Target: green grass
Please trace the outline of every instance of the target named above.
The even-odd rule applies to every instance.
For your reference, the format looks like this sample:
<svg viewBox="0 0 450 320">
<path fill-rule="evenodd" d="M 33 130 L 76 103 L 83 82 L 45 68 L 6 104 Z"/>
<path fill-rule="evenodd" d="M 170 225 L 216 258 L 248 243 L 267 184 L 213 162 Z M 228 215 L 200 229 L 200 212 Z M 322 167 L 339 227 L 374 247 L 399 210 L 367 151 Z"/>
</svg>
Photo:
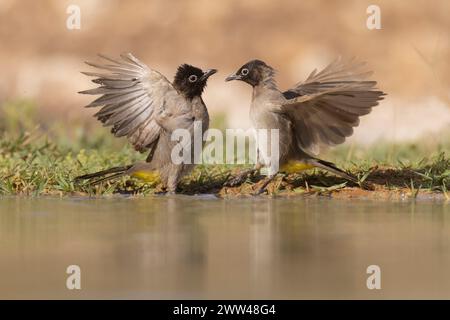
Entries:
<svg viewBox="0 0 450 320">
<path fill-rule="evenodd" d="M 74 149 L 54 143 L 45 136 L 34 134 L 22 134 L 17 137 L 4 136 L 0 141 L 0 195 L 26 195 L 59 194 L 63 195 L 78 194 L 99 195 L 117 193 L 132 193 L 145 194 L 155 192 L 157 184 L 148 184 L 126 177 L 94 187 L 73 183 L 74 178 L 79 175 L 115 166 L 128 164 L 138 160 L 143 160 L 146 155 L 141 155 L 127 146 L 116 148 L 107 147 L 83 149 Z M 421 160 L 405 162 L 397 159 L 391 163 L 386 160 L 356 160 L 350 163 L 346 161 L 346 148 L 334 151 L 330 155 L 338 164 L 352 172 L 363 180 L 378 184 L 387 190 L 410 189 L 415 196 L 421 190 L 445 193 L 450 189 L 450 160 L 444 151 L 427 158 L 420 158 L 417 146 L 402 146 L 402 154 L 406 155 L 408 149 L 411 154 L 409 158 Z M 220 192 L 225 181 L 231 176 L 244 167 L 213 165 L 215 166 L 202 165 L 195 169 L 190 175 L 186 177 L 180 187 L 180 191 L 187 194 L 198 193 Z M 270 192 L 275 193 L 285 190 L 291 190 L 295 193 L 313 192 L 324 193 L 340 190 L 348 186 L 344 180 L 321 171 L 314 170 L 303 174 L 290 175 L 284 179 L 284 184 L 279 182 L 276 188 Z M 234 193 L 248 194 L 252 186 L 258 183 L 259 177 L 252 177 L 242 186 L 236 189 Z M 374 154 L 367 151 L 367 159 L 372 159 Z"/>
<path fill-rule="evenodd" d="M 72 123 L 69 127 L 59 124 L 39 126 L 35 123 L 44 123 L 35 111 L 31 102 L 22 102 L 3 105 L 0 123 L 0 195 L 27 195 L 34 196 L 50 194 L 69 195 L 106 195 L 115 193 L 148 194 L 159 190 L 156 183 L 146 183 L 127 177 L 94 187 L 73 183 L 76 176 L 116 166 L 126 165 L 138 160 L 144 160 L 146 155 L 139 154 L 127 145 L 127 141 L 113 138 L 107 129 L 97 126 L 90 128 L 81 123 Z M 360 182 L 366 181 L 375 184 L 377 192 L 395 193 L 400 191 L 408 193 L 410 197 L 415 198 L 426 192 L 437 193 L 448 199 L 450 186 L 450 136 L 445 143 L 426 140 L 408 144 L 396 144 L 380 143 L 368 149 L 347 144 L 325 153 L 322 158 L 332 161 L 359 177 Z M 244 184 L 235 188 L 223 188 L 224 182 L 246 166 L 200 165 L 181 182 L 179 191 L 186 194 L 207 193 L 214 193 L 237 196 L 251 194 L 261 181 L 261 177 L 249 177 Z M 348 190 L 356 186 L 342 179 L 318 170 L 314 170 L 275 179 L 268 188 L 270 194 L 331 194 Z M 18 116 L 19 112 L 23 112 L 22 117 Z"/>
</svg>

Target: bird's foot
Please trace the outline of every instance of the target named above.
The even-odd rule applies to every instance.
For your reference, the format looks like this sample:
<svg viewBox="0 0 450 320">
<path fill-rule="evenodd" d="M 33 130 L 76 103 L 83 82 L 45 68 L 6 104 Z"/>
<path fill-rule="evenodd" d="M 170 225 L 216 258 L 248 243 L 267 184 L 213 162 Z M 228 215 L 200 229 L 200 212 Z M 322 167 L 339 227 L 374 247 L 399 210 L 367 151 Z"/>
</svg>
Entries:
<svg viewBox="0 0 450 320">
<path fill-rule="evenodd" d="M 267 188 L 271 182 L 273 182 L 277 176 L 278 175 L 274 175 L 266 178 L 262 185 L 252 194 L 256 196 L 259 195 L 260 195 L 266 191 L 267 191 Z M 284 175 L 281 175 L 281 181 L 284 177 Z"/>
<path fill-rule="evenodd" d="M 370 182 L 366 181 L 362 182 L 358 182 L 358 186 L 359 185 L 361 189 L 365 190 L 374 191 L 376 189 L 374 184 Z"/>
<path fill-rule="evenodd" d="M 236 176 L 233 177 L 225 182 L 224 186 L 229 187 L 233 187 L 238 186 L 244 183 L 248 178 L 248 177 L 253 175 L 257 170 L 255 169 L 251 169 L 249 170 L 245 170 L 241 172 Z"/>
<path fill-rule="evenodd" d="M 154 194 L 157 195 L 163 195 L 167 194 L 167 187 L 163 185 L 159 184 L 155 189 Z"/>
</svg>

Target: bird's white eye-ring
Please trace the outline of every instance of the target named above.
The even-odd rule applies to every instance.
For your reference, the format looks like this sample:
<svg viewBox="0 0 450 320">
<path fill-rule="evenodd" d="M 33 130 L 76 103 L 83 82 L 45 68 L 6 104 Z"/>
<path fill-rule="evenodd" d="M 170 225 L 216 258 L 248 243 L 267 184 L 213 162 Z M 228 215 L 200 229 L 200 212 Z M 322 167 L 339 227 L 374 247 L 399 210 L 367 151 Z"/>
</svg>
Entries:
<svg viewBox="0 0 450 320">
<path fill-rule="evenodd" d="M 188 79 L 190 83 L 191 82 L 192 83 L 197 81 L 198 77 L 195 75 L 190 75 Z"/>
<path fill-rule="evenodd" d="M 241 74 L 244 76 L 248 75 L 249 73 L 249 69 L 245 68 L 241 70 Z"/>
</svg>

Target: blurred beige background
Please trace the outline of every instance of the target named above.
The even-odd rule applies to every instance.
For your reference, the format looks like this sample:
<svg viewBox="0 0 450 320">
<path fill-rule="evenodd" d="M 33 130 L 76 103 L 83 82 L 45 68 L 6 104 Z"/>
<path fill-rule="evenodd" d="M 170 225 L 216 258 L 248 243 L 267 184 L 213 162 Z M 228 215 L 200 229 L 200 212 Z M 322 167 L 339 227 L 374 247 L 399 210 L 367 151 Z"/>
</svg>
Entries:
<svg viewBox="0 0 450 320">
<path fill-rule="evenodd" d="M 185 62 L 204 68 L 218 68 L 220 73 L 212 78 L 206 91 L 205 98 L 213 118 L 225 113 L 228 127 L 249 127 L 248 108 L 251 97 L 251 88 L 241 83 L 225 83 L 224 78 L 252 57 L 262 59 L 279 71 L 278 80 L 280 87 L 284 89 L 303 79 L 316 67 L 321 68 L 338 56 L 355 56 L 368 62 L 381 89 L 390 94 L 371 115 L 364 117 L 352 140 L 363 143 L 372 143 L 382 139 L 390 141 L 407 141 L 427 136 L 433 139 L 441 139 L 444 131 L 450 127 L 450 18 L 450 2 L 446 0 L 410 1 L 273 1 L 266 0 L 198 1 L 120 1 L 116 0 L 30 1 L 0 0 L 0 105 L 6 102 L 24 98 L 35 101 L 43 118 L 68 124 L 76 118 L 93 123 L 92 110 L 82 109 L 90 98 L 76 92 L 93 86 L 79 71 L 90 69 L 82 63 L 86 60 L 95 60 L 97 52 L 113 56 L 128 50 L 149 66 L 162 72 L 171 79 L 178 65 Z M 382 30 L 367 30 L 367 8 L 372 3 L 381 7 Z M 72 3 L 81 8 L 81 30 L 66 29 L 67 8 Z"/>
</svg>

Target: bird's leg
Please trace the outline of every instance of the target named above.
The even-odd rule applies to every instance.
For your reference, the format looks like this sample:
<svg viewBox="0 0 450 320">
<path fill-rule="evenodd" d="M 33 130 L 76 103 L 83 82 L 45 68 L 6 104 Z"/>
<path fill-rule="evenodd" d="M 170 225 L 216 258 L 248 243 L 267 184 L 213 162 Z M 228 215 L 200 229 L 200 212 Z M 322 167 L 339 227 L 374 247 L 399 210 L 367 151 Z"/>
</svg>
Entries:
<svg viewBox="0 0 450 320">
<path fill-rule="evenodd" d="M 246 181 L 248 177 L 253 175 L 259 172 L 261 167 L 261 165 L 257 163 L 254 168 L 245 170 L 241 172 L 236 176 L 232 178 L 225 182 L 225 186 L 230 187 L 234 187 L 242 184 Z"/>
<path fill-rule="evenodd" d="M 175 194 L 177 189 L 177 186 L 179 181 L 182 176 L 183 166 L 178 165 L 171 167 L 167 181 L 167 194 Z"/>
<path fill-rule="evenodd" d="M 167 188 L 165 184 L 162 184 L 158 185 L 154 193 L 154 194 L 158 195 L 162 195 L 167 193 L 166 192 Z"/>
<path fill-rule="evenodd" d="M 167 193 L 168 185 L 168 178 L 166 175 L 162 175 L 160 184 L 157 185 L 155 192 L 155 194 L 160 195 L 164 195 Z"/>
<path fill-rule="evenodd" d="M 167 190 L 166 194 L 170 195 L 171 194 L 175 194 L 176 192 L 178 180 L 178 177 L 175 175 L 171 176 L 169 176 L 167 188 Z"/>
<path fill-rule="evenodd" d="M 250 169 L 247 169 L 243 171 L 242 171 L 236 176 L 232 177 L 226 181 L 225 186 L 230 187 L 234 187 L 242 184 L 246 181 L 248 177 L 256 173 L 258 170 L 254 168 Z"/>
</svg>

